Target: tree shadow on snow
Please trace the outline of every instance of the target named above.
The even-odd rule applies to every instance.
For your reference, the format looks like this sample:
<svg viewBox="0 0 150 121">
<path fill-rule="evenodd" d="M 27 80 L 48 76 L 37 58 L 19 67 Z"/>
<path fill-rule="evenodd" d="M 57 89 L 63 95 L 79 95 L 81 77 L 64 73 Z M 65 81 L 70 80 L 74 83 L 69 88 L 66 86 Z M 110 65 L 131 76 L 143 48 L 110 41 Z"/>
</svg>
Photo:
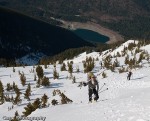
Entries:
<svg viewBox="0 0 150 121">
<path fill-rule="evenodd" d="M 142 76 L 144 77 L 133 78 L 130 80 L 135 80 L 142 79 L 148 76 Z"/>
<path fill-rule="evenodd" d="M 44 75 L 48 75 L 53 73 L 52 72 L 44 72 Z"/>
<path fill-rule="evenodd" d="M 56 88 L 63 87 L 63 85 L 62 87 L 63 83 L 52 83 L 50 87 L 51 88 Z"/>
</svg>

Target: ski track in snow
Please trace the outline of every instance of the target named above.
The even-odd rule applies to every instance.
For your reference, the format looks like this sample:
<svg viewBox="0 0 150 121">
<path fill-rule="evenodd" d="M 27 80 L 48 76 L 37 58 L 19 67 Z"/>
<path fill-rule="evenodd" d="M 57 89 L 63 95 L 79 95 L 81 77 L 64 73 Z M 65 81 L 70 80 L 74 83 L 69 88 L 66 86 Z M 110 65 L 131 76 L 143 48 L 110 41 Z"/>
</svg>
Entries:
<svg viewBox="0 0 150 121">
<path fill-rule="evenodd" d="M 78 87 L 80 81 L 87 81 L 87 75 L 83 73 L 83 66 L 82 61 L 86 59 L 86 57 L 92 57 L 96 58 L 98 57 L 101 62 L 102 58 L 108 54 L 104 54 L 108 51 L 104 51 L 101 56 L 96 52 L 88 53 L 90 54 L 83 53 L 69 61 L 74 61 L 74 72 L 73 74 L 76 78 L 77 83 L 73 84 L 71 80 L 65 78 L 69 75 L 67 71 L 61 72 L 60 69 L 60 65 L 57 64 L 57 71 L 59 72 L 60 78 L 57 80 L 53 80 L 53 65 L 49 65 L 48 69 L 44 69 L 44 74 L 50 78 L 51 86 L 50 88 L 46 88 L 42 87 L 38 88 L 35 87 L 36 83 L 33 79 L 34 79 L 34 73 L 28 72 L 34 67 L 28 66 L 24 68 L 22 67 L 15 67 L 15 73 L 13 73 L 13 67 L 5 68 L 0 68 L 0 78 L 5 88 L 7 83 L 13 84 L 13 80 L 18 86 L 22 93 L 24 93 L 27 86 L 23 87 L 20 82 L 18 71 L 24 72 L 27 79 L 27 84 L 31 83 L 31 103 L 37 98 L 41 98 L 44 93 L 48 95 L 49 99 L 49 104 L 52 99 L 56 99 L 60 100 L 59 96 L 52 96 L 53 89 L 59 89 L 64 92 L 66 96 L 73 100 L 73 103 L 69 104 L 53 106 L 51 105 L 47 108 L 42 109 L 38 109 L 32 113 L 29 117 L 34 116 L 34 117 L 41 116 L 46 117 L 46 121 L 150 121 L 150 65 L 147 63 L 145 63 L 143 68 L 139 68 L 132 70 L 133 74 L 130 81 L 126 79 L 127 73 L 123 73 L 113 72 L 104 69 L 100 69 L 99 61 L 95 62 L 94 74 L 99 76 L 97 78 L 99 82 L 100 88 L 105 82 L 106 84 L 101 91 L 107 88 L 109 89 L 99 94 L 99 98 L 98 102 L 88 104 L 88 87 Z M 15 111 L 17 110 L 21 116 L 28 102 L 24 99 L 22 94 L 21 98 L 23 99 L 21 104 L 17 105 L 16 104 L 12 110 L 8 111 L 8 107 L 12 107 L 12 103 L 7 102 L 0 106 L 0 121 L 3 121 L 2 116 L 14 116 Z M 121 52 L 125 46 L 134 41 L 130 40 L 112 52 L 108 53 L 112 55 L 118 52 Z M 107 73 L 108 77 L 104 79 L 99 74 L 104 71 Z M 150 54 L 150 45 L 141 48 L 147 50 Z M 124 57 L 119 57 L 121 58 L 117 58 L 122 65 L 124 61 Z M 77 66 L 80 68 L 80 72 L 78 73 L 75 72 Z M 12 91 L 10 96 L 15 94 Z M 67 63 L 67 61 L 64 62 Z"/>
</svg>

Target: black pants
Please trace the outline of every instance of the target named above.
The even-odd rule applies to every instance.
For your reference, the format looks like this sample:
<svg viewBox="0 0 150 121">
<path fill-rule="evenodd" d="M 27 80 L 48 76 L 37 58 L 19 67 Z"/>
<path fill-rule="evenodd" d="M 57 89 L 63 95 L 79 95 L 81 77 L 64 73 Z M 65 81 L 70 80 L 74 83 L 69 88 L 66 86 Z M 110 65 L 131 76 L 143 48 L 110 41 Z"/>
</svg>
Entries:
<svg viewBox="0 0 150 121">
<path fill-rule="evenodd" d="M 127 76 L 127 80 L 130 80 L 131 76 Z"/>
<path fill-rule="evenodd" d="M 94 100 L 96 100 L 96 102 L 99 98 L 98 93 L 96 89 L 89 89 L 89 101 L 92 101 L 92 94 L 94 94 L 95 95 Z"/>
</svg>

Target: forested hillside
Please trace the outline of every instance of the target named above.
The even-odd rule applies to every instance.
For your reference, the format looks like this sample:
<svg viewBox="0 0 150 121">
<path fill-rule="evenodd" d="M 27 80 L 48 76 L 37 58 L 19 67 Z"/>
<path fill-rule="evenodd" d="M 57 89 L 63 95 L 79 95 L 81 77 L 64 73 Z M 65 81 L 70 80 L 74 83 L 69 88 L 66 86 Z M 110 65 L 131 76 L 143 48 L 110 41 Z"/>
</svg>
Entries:
<svg viewBox="0 0 150 121">
<path fill-rule="evenodd" d="M 0 5 L 14 9 L 24 13 L 38 18 L 55 25 L 59 25 L 63 23 L 56 21 L 56 20 L 51 18 L 51 17 L 64 20 L 73 21 L 77 21 L 81 22 L 92 21 L 98 23 L 111 29 L 117 31 L 121 34 L 125 36 L 125 38 L 129 39 L 133 38 L 138 39 L 149 39 L 150 37 L 150 29 L 149 31 L 150 25 L 150 0 L 140 1 L 142 0 L 118 0 L 120 1 L 114 0 L 62 0 L 29 0 L 23 1 L 25 0 L 0 0 Z"/>
</svg>

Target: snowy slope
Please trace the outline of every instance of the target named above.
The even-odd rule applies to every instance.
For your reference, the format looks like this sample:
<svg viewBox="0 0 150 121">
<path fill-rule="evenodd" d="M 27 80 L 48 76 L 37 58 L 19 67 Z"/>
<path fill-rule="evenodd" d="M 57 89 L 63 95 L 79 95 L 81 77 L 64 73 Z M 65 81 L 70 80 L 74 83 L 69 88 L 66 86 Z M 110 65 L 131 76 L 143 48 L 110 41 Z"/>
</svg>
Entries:
<svg viewBox="0 0 150 121">
<path fill-rule="evenodd" d="M 55 80 L 53 78 L 53 65 L 51 65 L 45 70 L 43 66 L 45 76 L 49 77 L 51 85 L 48 89 L 43 87 L 37 88 L 35 87 L 36 83 L 34 80 L 34 73 L 30 73 L 30 70 L 34 68 L 31 66 L 26 66 L 25 68 L 21 67 L 15 67 L 15 73 L 11 67 L 9 68 L 0 68 L 0 79 L 5 87 L 8 82 L 12 84 L 13 80 L 18 86 L 21 90 L 21 92 L 24 92 L 27 86 L 23 87 L 22 86 L 19 79 L 18 71 L 24 72 L 27 79 L 27 84 L 30 83 L 32 87 L 32 91 L 31 102 L 32 102 L 37 98 L 41 98 L 44 93 L 48 95 L 50 104 L 52 99 L 56 99 L 60 100 L 59 96 L 53 96 L 52 93 L 54 89 L 58 89 L 62 91 L 68 97 L 74 102 L 67 104 L 54 106 L 50 105 L 50 106 L 46 108 L 38 109 L 32 113 L 29 117 L 37 117 L 41 116 L 46 117 L 46 121 L 149 121 L 150 119 L 150 75 L 150 63 L 146 62 L 142 68 L 137 68 L 132 70 L 133 75 L 130 81 L 126 80 L 127 72 L 122 73 L 118 73 L 117 68 L 115 72 L 109 71 L 111 70 L 101 69 L 99 62 L 104 57 L 110 54 L 114 55 L 114 53 L 121 52 L 123 50 L 124 46 L 128 46 L 129 43 L 134 42 L 134 40 L 130 40 L 114 50 L 109 52 L 110 53 L 104 54 L 108 51 L 103 52 L 101 56 L 96 52 L 88 53 L 90 54 L 83 53 L 76 57 L 72 60 L 67 60 L 64 62 L 70 61 L 74 61 L 74 72 L 73 74 L 76 78 L 76 83 L 72 85 L 72 81 L 66 78 L 70 74 L 66 71 L 61 72 L 59 63 L 56 67 L 59 74 L 60 78 Z M 106 84 L 102 90 L 109 89 L 99 94 L 100 97 L 97 103 L 88 104 L 88 87 L 78 87 L 79 83 L 77 82 L 86 81 L 87 76 L 83 71 L 83 66 L 82 62 L 87 58 L 85 57 L 91 57 L 95 58 L 99 57 L 99 61 L 95 61 L 95 67 L 93 71 L 97 78 L 99 82 L 100 88 L 105 82 Z M 12 103 L 6 102 L 2 105 L 0 105 L 0 121 L 3 121 L 2 116 L 14 116 L 15 111 L 18 111 L 21 116 L 24 109 L 28 103 L 28 101 L 24 99 L 22 94 L 23 102 L 19 105 L 15 105 L 12 110 L 8 111 L 8 107 L 12 107 Z M 124 61 L 125 57 L 117 57 L 117 58 L 121 65 L 120 66 L 124 65 Z M 150 46 L 148 44 L 140 49 L 148 50 L 150 55 Z M 101 72 L 105 71 L 107 75 L 107 78 L 102 78 Z M 79 67 L 80 72 L 76 73 L 76 67 Z M 127 53 L 131 56 L 130 52 Z M 12 95 L 14 95 L 12 91 Z"/>
<path fill-rule="evenodd" d="M 20 63 L 26 65 L 34 65 L 38 64 L 39 60 L 43 57 L 46 56 L 42 53 L 31 53 L 23 57 L 16 60 L 17 63 Z"/>
</svg>

